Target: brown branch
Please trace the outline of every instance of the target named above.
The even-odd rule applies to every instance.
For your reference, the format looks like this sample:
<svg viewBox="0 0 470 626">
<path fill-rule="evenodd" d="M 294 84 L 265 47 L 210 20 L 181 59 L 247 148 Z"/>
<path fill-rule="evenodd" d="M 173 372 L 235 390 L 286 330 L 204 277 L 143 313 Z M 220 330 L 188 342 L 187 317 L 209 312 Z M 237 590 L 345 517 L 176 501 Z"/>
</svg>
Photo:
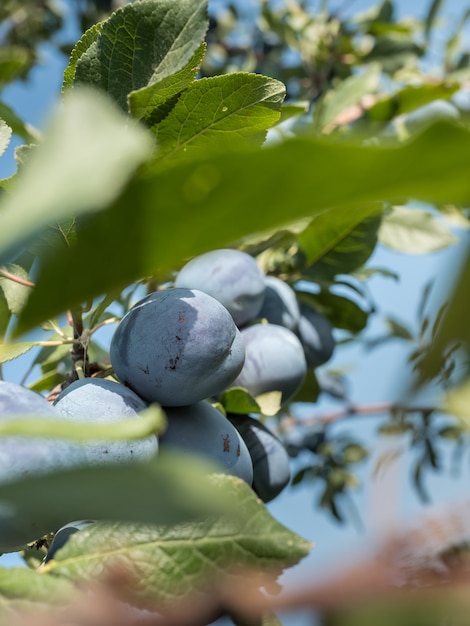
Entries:
<svg viewBox="0 0 470 626">
<path fill-rule="evenodd" d="M 0 268 L 0 276 L 2 276 L 7 279 L 27 287 L 34 287 L 35 285 L 36 284 L 26 279 L 20 277 L 2 268 Z"/>
<path fill-rule="evenodd" d="M 344 408 L 300 419 L 290 414 L 282 421 L 282 430 L 287 430 L 295 426 L 303 426 L 326 425 L 343 419 L 366 416 L 374 416 L 381 415 L 393 412 L 400 413 L 430 413 L 435 411 L 439 407 L 423 406 L 410 406 L 402 405 L 391 402 L 380 402 L 382 403 L 362 404 L 348 404 Z M 440 406 L 438 411 L 443 412 Z"/>
</svg>

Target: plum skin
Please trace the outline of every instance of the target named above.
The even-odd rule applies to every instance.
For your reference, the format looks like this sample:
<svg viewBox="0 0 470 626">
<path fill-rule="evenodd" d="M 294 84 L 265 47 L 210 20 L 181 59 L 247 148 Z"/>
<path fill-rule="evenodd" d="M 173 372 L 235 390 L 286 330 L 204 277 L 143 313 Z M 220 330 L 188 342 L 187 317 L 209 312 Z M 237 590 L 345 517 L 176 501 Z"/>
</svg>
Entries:
<svg viewBox="0 0 470 626">
<path fill-rule="evenodd" d="M 77 520 L 64 525 L 56 532 L 43 562 L 45 564 L 54 558 L 57 551 L 66 544 L 71 535 L 82 530 L 92 524 L 95 523 L 94 520 Z"/>
<path fill-rule="evenodd" d="M 264 425 L 254 418 L 244 415 L 230 415 L 229 419 L 238 431 L 247 446 L 253 465 L 253 480 L 252 485 L 253 489 L 260 499 L 265 503 L 269 502 L 279 495 L 288 484 L 291 477 L 289 456 L 282 442 Z"/>
<path fill-rule="evenodd" d="M 189 405 L 219 393 L 233 381 L 241 370 L 245 358 L 243 342 L 239 331 L 230 315 L 223 305 L 211 296 L 196 289 L 172 288 L 152 293 L 132 307 L 120 322 L 111 340 L 110 357 L 115 373 L 122 383 L 129 387 L 147 402 L 157 402 L 164 406 L 180 406 Z"/>
<path fill-rule="evenodd" d="M 228 419 L 216 408 L 205 400 L 189 406 L 175 407 L 164 407 L 168 421 L 167 430 L 160 436 L 160 443 L 161 449 L 172 448 L 203 456 L 218 465 L 223 472 L 241 478 L 251 486 L 253 475 L 253 468 L 250 454 L 241 436 Z"/>
<path fill-rule="evenodd" d="M 284 281 L 274 276 L 266 276 L 265 280 L 266 286 L 264 301 L 258 316 L 267 320 L 269 323 L 284 326 L 295 333 L 300 317 L 300 311 L 295 291 Z"/>
<path fill-rule="evenodd" d="M 224 305 L 231 314 L 237 326 L 241 326 L 257 317 L 263 302 L 265 291 L 265 275 L 252 256 L 242 251 L 235 249 L 217 249 L 195 257 L 182 267 L 175 279 L 175 287 L 182 287 L 201 290 L 215 298 Z"/>
<path fill-rule="evenodd" d="M 304 349 L 304 351 L 307 363 L 310 367 L 315 368 L 327 362 L 333 355 L 336 344 L 331 324 L 325 316 L 306 304 L 300 303 L 300 318 L 297 333 Z"/>
<path fill-rule="evenodd" d="M 81 423 L 88 421 L 96 423 L 112 423 L 128 417 L 138 417 L 138 413 L 146 409 L 148 405 L 130 389 L 110 379 L 86 378 L 74 382 L 64 389 L 55 400 L 54 405 L 64 418 L 70 422 Z M 123 463 L 133 461 L 146 461 L 154 457 L 158 451 L 158 439 L 154 434 L 147 438 L 134 441 L 88 442 L 84 445 L 88 465 L 94 465 L 106 463 Z"/>
<path fill-rule="evenodd" d="M 242 330 L 241 334 L 245 345 L 245 363 L 241 372 L 232 386 L 240 386 L 245 388 L 254 396 L 273 391 L 278 391 L 282 393 L 281 400 L 283 404 L 290 400 L 301 387 L 305 379 L 307 371 L 307 365 L 302 344 L 296 335 L 288 329 L 278 325 L 261 323 L 250 326 Z"/>
<path fill-rule="evenodd" d="M 40 437 L 23 437 L 7 436 L 0 439 L 0 484 L 5 484 L 19 479 L 73 467 L 87 465 L 86 456 L 82 445 L 67 441 Z M 8 420 L 18 415 L 64 421 L 62 417 L 55 407 L 49 404 L 40 394 L 15 383 L 0 381 L 0 419 Z M 18 519 L 13 510 L 9 516 L 8 511 L 0 510 L 0 552 L 18 551 L 22 546 L 39 538 L 52 530 L 38 525 L 34 519 Z"/>
</svg>

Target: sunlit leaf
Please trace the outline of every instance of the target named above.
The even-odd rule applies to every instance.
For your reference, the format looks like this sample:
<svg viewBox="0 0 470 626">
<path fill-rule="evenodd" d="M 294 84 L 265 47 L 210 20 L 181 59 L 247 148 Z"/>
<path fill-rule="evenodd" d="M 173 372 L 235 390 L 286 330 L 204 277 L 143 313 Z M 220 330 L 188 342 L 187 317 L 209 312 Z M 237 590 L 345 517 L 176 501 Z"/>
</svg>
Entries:
<svg viewBox="0 0 470 626">
<path fill-rule="evenodd" d="M 453 244 L 458 241 L 443 221 L 434 216 L 430 212 L 420 209 L 400 206 L 396 206 L 386 213 L 381 223 L 378 234 L 380 243 L 394 250 L 410 254 L 425 254 L 439 250 Z"/>
</svg>

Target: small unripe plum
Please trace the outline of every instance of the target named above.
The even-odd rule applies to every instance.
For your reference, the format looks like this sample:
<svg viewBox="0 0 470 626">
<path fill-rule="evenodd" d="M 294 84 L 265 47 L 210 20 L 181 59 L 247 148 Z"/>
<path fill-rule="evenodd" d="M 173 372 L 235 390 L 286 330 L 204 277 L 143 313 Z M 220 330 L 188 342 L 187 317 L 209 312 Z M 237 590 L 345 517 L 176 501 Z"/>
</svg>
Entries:
<svg viewBox="0 0 470 626">
<path fill-rule="evenodd" d="M 272 500 L 286 487 L 290 480 L 290 466 L 288 453 L 280 440 L 265 426 L 256 419 L 242 415 L 230 415 L 230 420 L 236 428 L 247 446 L 253 465 L 253 489 L 260 499 L 266 503 Z"/>
<path fill-rule="evenodd" d="M 119 380 L 148 402 L 157 402 L 165 406 L 181 406 L 188 405 L 218 394 L 234 380 L 242 368 L 244 360 L 244 348 L 240 333 L 227 309 L 213 297 L 196 289 L 174 288 L 153 293 L 134 305 L 119 323 L 111 343 L 110 357 L 113 368 Z"/>
<path fill-rule="evenodd" d="M 265 290 L 265 275 L 254 259 L 247 253 L 234 249 L 218 249 L 198 256 L 189 261 L 179 272 L 175 281 L 175 287 L 182 287 L 201 290 L 215 298 L 225 306 L 231 314 L 237 326 L 241 326 L 257 317 L 263 302 Z"/>
<path fill-rule="evenodd" d="M 103 424 L 117 422 L 124 418 L 134 417 L 138 418 L 138 413 L 146 409 L 148 405 L 136 394 L 130 389 L 121 384 L 108 379 L 86 378 L 72 383 L 61 392 L 54 403 L 59 412 L 68 420 L 75 423 L 90 421 Z M 88 463 L 92 465 L 107 463 L 123 463 L 131 461 L 145 461 L 155 456 L 158 450 L 158 439 L 154 434 L 147 438 L 133 441 L 91 441 L 86 443 L 84 447 Z"/>
<path fill-rule="evenodd" d="M 300 388 L 306 376 L 307 366 L 303 348 L 297 336 L 287 328 L 272 324 L 254 324 L 241 331 L 246 353 L 245 363 L 241 372 L 231 386 L 240 386 L 245 388 L 254 396 L 273 391 L 278 391 L 282 393 L 281 402 L 285 403 L 293 397 Z"/>
<path fill-rule="evenodd" d="M 94 520 L 78 520 L 67 524 L 62 527 L 56 532 L 47 553 L 43 563 L 47 563 L 55 557 L 56 552 L 66 544 L 70 536 L 94 523 Z"/>
<path fill-rule="evenodd" d="M 41 437 L 13 436 L 0 437 L 0 485 L 26 477 L 31 477 L 57 470 L 86 465 L 86 457 L 83 446 L 68 441 Z M 62 417 L 55 407 L 51 406 L 42 396 L 18 384 L 0 381 L 0 419 L 6 421 L 18 416 L 27 416 L 32 418 L 64 421 Z M 18 519 L 13 510 L 10 517 L 2 511 L 0 522 L 0 551 L 5 552 L 17 550 L 26 543 L 36 540 L 52 529 L 39 526 L 34 519 Z"/>
<path fill-rule="evenodd" d="M 329 321 L 325 316 L 306 304 L 300 303 L 300 310 L 301 314 L 298 326 L 298 334 L 304 350 L 307 363 L 310 367 L 314 368 L 328 361 L 332 356 L 336 343 L 333 334 L 332 326 Z"/>
<path fill-rule="evenodd" d="M 300 311 L 295 291 L 284 281 L 274 276 L 266 276 L 265 282 L 266 284 L 266 291 L 262 307 L 257 317 L 266 319 L 269 323 L 283 326 L 294 332 L 296 331 L 300 316 Z"/>
<path fill-rule="evenodd" d="M 197 455 L 201 455 L 218 465 L 222 472 L 239 477 L 251 486 L 253 475 L 252 461 L 246 445 L 238 432 L 227 418 L 207 401 L 202 401 L 192 405 L 181 407 L 164 407 L 168 420 L 167 429 L 160 438 L 161 449 L 172 448 Z"/>
</svg>

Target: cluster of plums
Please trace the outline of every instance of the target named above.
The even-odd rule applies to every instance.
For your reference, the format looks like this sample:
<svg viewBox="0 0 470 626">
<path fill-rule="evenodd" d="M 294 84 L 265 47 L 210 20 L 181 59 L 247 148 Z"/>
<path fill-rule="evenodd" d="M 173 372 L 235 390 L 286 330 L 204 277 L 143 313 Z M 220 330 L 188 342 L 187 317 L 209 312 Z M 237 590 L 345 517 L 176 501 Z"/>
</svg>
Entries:
<svg viewBox="0 0 470 626">
<path fill-rule="evenodd" d="M 174 448 L 207 457 L 218 465 L 222 471 L 239 477 L 248 483 L 264 503 L 277 496 L 290 480 L 289 457 L 280 440 L 254 416 L 224 414 L 213 405 L 230 387 L 244 387 L 255 397 L 271 391 L 281 392 L 282 404 L 291 400 L 303 384 L 308 367 L 315 367 L 331 358 L 335 343 L 330 324 L 322 315 L 298 302 L 295 291 L 280 279 L 265 275 L 251 255 L 232 249 L 219 249 L 192 259 L 178 273 L 173 286 L 150 294 L 135 304 L 121 320 L 111 341 L 110 358 L 118 382 L 100 378 L 87 378 L 72 383 L 61 392 L 52 406 L 41 396 L 14 383 L 0 382 L 0 416 L 8 418 L 16 414 L 32 414 L 74 422 L 91 419 L 105 423 L 139 415 L 149 404 L 158 403 L 163 407 L 168 419 L 167 429 L 161 436 L 130 442 L 90 442 L 85 445 L 31 438 L 8 437 L 0 440 L 0 467 L 3 481 L 70 466 L 150 460 L 162 448 Z M 52 530 L 47 528 L 36 528 L 33 519 L 26 529 L 13 525 L 6 536 L 0 537 L 0 550 L 7 551 L 37 539 Z M 66 525 L 65 536 L 77 526 Z"/>
</svg>

